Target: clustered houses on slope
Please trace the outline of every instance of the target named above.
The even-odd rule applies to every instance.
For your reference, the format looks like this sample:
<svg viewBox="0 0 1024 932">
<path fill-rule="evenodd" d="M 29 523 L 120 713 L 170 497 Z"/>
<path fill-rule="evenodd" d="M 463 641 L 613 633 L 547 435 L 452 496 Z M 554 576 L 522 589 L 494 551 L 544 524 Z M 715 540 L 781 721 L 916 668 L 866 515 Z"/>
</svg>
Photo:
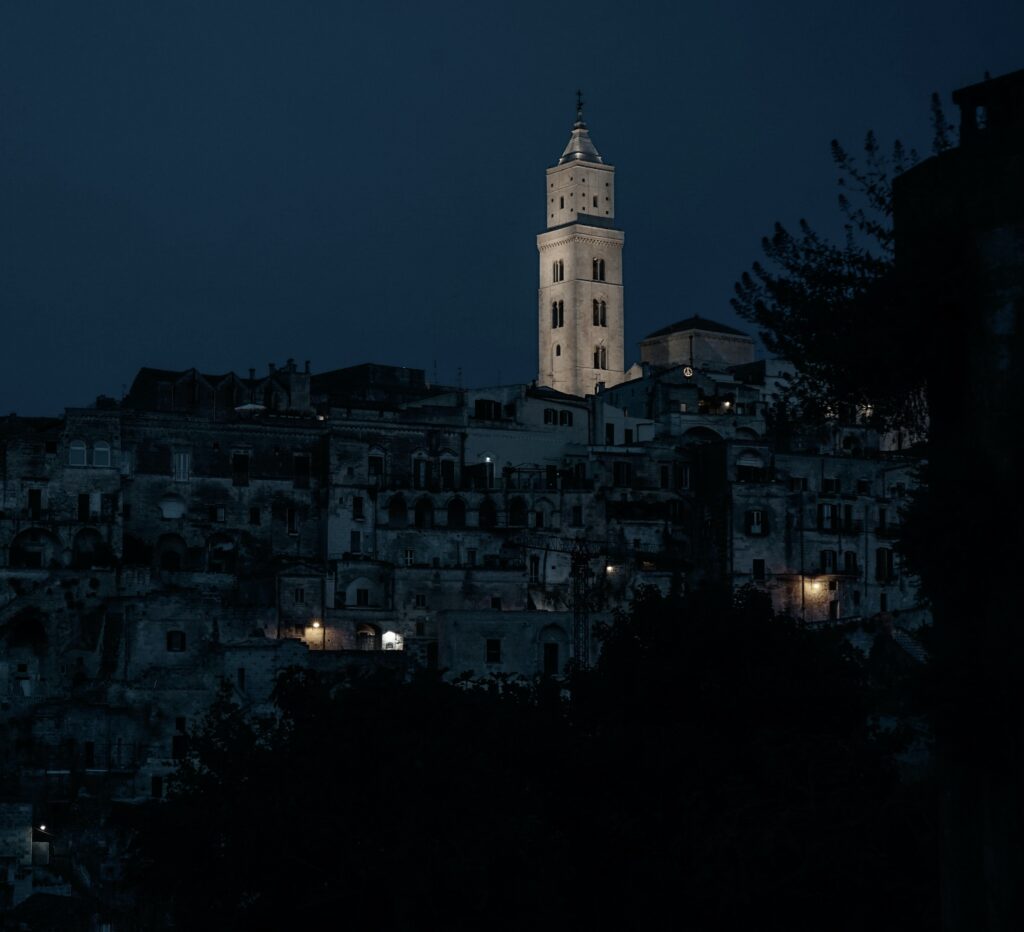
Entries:
<svg viewBox="0 0 1024 932">
<path fill-rule="evenodd" d="M 580 115 L 561 163 L 548 174 L 549 230 L 540 236 L 540 372 L 535 384 L 463 389 L 429 384 L 420 370 L 370 364 L 315 374 L 291 361 L 260 376 L 141 369 L 125 399 L 67 411 L 61 419 L 6 418 L 0 422 L 0 691 L 5 753 L 41 783 L 100 780 L 117 796 L 159 795 L 192 723 L 224 682 L 239 702 L 256 709 L 267 703 L 276 672 L 294 664 L 333 670 L 380 663 L 488 673 L 558 674 L 574 656 L 573 544 L 585 542 L 585 567 L 577 564 L 590 622 L 609 617 L 639 585 L 690 586 L 709 579 L 765 588 L 779 608 L 812 623 L 855 620 L 887 612 L 913 618 L 917 594 L 893 550 L 901 498 L 910 486 L 915 462 L 863 427 L 838 425 L 779 445 L 766 431 L 766 413 L 786 376 L 786 364 L 756 359 L 754 341 L 737 330 L 700 317 L 686 319 L 646 337 L 637 366 L 622 368 L 622 233 L 612 229 L 611 169 L 601 162 Z"/>
</svg>

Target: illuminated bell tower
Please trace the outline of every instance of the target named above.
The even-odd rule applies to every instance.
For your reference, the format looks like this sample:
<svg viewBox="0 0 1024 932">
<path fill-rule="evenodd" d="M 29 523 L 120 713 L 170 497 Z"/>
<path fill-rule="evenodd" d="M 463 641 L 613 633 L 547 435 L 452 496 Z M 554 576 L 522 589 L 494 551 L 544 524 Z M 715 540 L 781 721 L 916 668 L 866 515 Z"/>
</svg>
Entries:
<svg viewBox="0 0 1024 932">
<path fill-rule="evenodd" d="M 604 163 L 592 141 L 583 116 L 583 100 L 578 91 L 576 119 L 569 142 L 557 164 L 546 170 L 546 200 L 547 230 L 536 237 L 539 254 L 538 361 L 537 384 L 578 396 L 594 393 L 597 383 L 616 384 L 624 379 L 624 329 L 622 271 L 623 232 L 614 227 L 614 168 Z"/>
</svg>

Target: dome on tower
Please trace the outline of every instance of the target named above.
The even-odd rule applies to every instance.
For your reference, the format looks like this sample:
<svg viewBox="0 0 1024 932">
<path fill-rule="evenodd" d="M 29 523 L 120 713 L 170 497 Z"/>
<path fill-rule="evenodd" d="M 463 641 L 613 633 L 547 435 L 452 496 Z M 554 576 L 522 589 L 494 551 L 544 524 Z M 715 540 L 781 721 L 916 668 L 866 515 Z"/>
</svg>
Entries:
<svg viewBox="0 0 1024 932">
<path fill-rule="evenodd" d="M 583 120 L 582 107 L 582 99 L 580 99 L 577 108 L 577 118 L 569 141 L 559 160 L 559 165 L 576 160 L 599 163 L 604 163 L 591 139 L 586 124 Z"/>
</svg>

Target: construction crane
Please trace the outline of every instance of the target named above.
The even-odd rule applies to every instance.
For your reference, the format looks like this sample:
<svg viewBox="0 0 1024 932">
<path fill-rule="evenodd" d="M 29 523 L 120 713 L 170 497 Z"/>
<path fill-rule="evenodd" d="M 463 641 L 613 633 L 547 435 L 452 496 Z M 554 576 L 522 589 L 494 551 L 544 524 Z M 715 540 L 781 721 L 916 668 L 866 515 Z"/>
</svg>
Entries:
<svg viewBox="0 0 1024 932">
<path fill-rule="evenodd" d="M 594 588 L 591 583 L 590 561 L 608 554 L 610 548 L 606 542 L 589 541 L 582 537 L 567 538 L 525 532 L 510 538 L 509 543 L 528 549 L 542 550 L 569 554 L 571 559 L 571 599 L 573 654 L 578 669 L 589 668 L 591 653 L 591 634 L 590 613 L 594 598 Z"/>
</svg>

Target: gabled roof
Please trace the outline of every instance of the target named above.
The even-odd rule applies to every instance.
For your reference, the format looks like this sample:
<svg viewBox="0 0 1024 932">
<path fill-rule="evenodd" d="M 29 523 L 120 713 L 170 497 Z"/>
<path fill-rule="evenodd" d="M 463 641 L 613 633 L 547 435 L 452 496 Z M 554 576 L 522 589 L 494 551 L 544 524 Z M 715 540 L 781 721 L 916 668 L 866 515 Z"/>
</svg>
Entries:
<svg viewBox="0 0 1024 932">
<path fill-rule="evenodd" d="M 653 332 L 644 338 L 645 340 L 674 333 L 692 330 L 741 336 L 749 338 L 748 334 L 724 324 L 695 315 L 689 318 L 682 320 Z"/>
</svg>

